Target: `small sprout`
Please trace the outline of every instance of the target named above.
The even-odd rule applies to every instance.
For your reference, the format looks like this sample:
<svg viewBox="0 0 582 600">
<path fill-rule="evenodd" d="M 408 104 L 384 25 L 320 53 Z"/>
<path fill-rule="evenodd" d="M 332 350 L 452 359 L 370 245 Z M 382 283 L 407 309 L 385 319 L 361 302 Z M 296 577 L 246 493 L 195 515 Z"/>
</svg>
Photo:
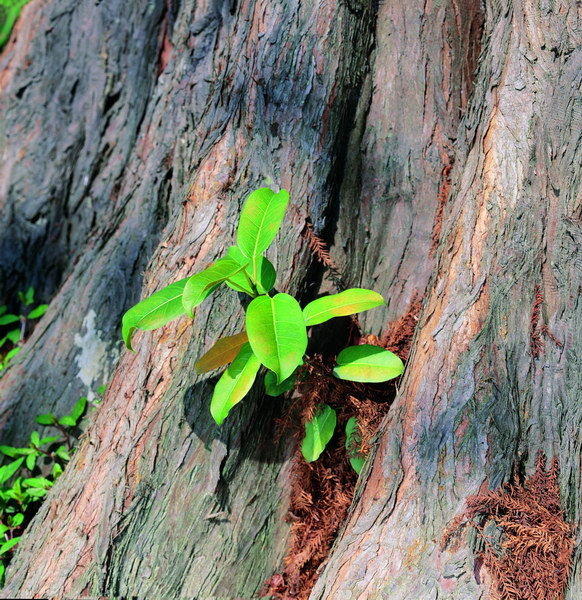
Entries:
<svg viewBox="0 0 582 600">
<path fill-rule="evenodd" d="M 294 388 L 296 371 L 305 361 L 308 343 L 307 327 L 323 323 L 333 318 L 356 314 L 386 304 L 381 295 L 371 290 L 355 288 L 318 298 L 302 308 L 290 294 L 272 292 L 276 281 L 276 270 L 264 254 L 275 239 L 283 222 L 289 199 L 288 192 L 261 188 L 251 193 L 243 205 L 236 234 L 236 245 L 228 247 L 227 254 L 202 271 L 159 290 L 128 310 L 122 318 L 122 337 L 128 349 L 132 350 L 132 337 L 136 329 L 151 330 L 163 326 L 173 319 L 186 315 L 192 317 L 194 309 L 222 284 L 251 298 L 246 310 L 244 332 L 218 340 L 195 364 L 196 371 L 201 373 L 227 366 L 216 385 L 210 404 L 210 412 L 217 424 L 221 424 L 231 411 L 249 392 L 261 365 L 268 369 L 264 381 L 267 395 L 278 396 Z M 401 375 L 404 366 L 397 356 L 377 346 L 356 346 L 340 352 L 334 373 L 338 378 L 364 382 L 385 381 Z M 306 424 L 306 433 L 302 445 L 303 456 L 310 462 L 317 459 L 333 435 L 337 419 L 335 411 L 324 404 L 314 418 Z M 59 420 L 59 425 L 72 425 L 74 420 L 66 416 Z"/>
</svg>

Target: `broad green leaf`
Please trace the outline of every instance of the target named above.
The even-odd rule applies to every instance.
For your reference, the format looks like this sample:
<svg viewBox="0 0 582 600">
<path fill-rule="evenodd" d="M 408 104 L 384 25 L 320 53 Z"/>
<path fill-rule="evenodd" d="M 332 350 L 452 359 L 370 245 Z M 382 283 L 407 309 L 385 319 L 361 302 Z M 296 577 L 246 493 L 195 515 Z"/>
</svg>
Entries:
<svg viewBox="0 0 582 600">
<path fill-rule="evenodd" d="M 63 460 L 68 461 L 71 459 L 70 455 L 65 446 L 61 446 L 55 451 L 55 455 Z"/>
<path fill-rule="evenodd" d="M 254 273 L 255 277 L 250 276 L 254 266 L 248 263 L 249 260 L 237 246 L 231 246 L 227 252 L 227 256 L 241 264 L 244 262 L 247 266 L 243 270 L 227 280 L 226 282 L 228 286 L 237 291 L 245 292 L 253 297 L 263 293 L 267 293 L 273 288 L 276 278 L 276 272 L 274 267 L 270 261 L 264 256 L 258 256 L 251 259 L 256 265 Z"/>
<path fill-rule="evenodd" d="M 41 446 L 42 446 L 53 443 L 61 439 L 61 437 L 59 436 L 51 436 L 40 439 L 39 444 Z"/>
<path fill-rule="evenodd" d="M 337 423 L 336 411 L 327 405 L 323 405 L 313 418 L 305 424 L 305 435 L 301 445 L 301 451 L 306 461 L 311 462 L 317 460 L 332 437 Z"/>
<path fill-rule="evenodd" d="M 47 490 L 43 488 L 27 488 L 26 491 L 27 496 L 36 499 L 43 497 L 47 494 Z"/>
<path fill-rule="evenodd" d="M 235 359 L 223 374 L 216 384 L 211 401 L 210 408 L 211 415 L 217 424 L 221 425 L 231 410 L 249 391 L 255 379 L 261 364 L 253 353 L 250 344 L 245 343 Z"/>
<path fill-rule="evenodd" d="M 257 284 L 260 293 L 267 293 L 273 289 L 276 279 L 276 272 L 272 263 L 265 257 L 259 257 L 259 262 L 257 270 L 258 279 Z"/>
<path fill-rule="evenodd" d="M 80 397 L 75 404 L 72 409 L 69 416 L 73 418 L 76 424 L 85 411 L 87 404 L 87 397 Z"/>
<path fill-rule="evenodd" d="M 204 373 L 221 367 L 230 363 L 235 359 L 241 348 L 248 340 L 246 332 L 242 332 L 232 336 L 227 336 L 218 340 L 195 364 L 195 368 L 198 373 Z"/>
<path fill-rule="evenodd" d="M 27 316 L 28 319 L 35 319 L 40 317 L 45 314 L 46 310 L 48 309 L 48 305 L 47 304 L 43 304 L 34 308 Z"/>
<path fill-rule="evenodd" d="M 38 432 L 37 431 L 33 431 L 30 436 L 30 443 L 36 447 L 40 446 L 40 437 Z"/>
<path fill-rule="evenodd" d="M 384 300 L 381 295 L 371 290 L 356 288 L 352 288 L 339 293 L 319 298 L 309 303 L 303 310 L 306 325 L 309 326 L 321 323 L 335 317 L 349 315 L 364 311 L 384 304 Z"/>
<path fill-rule="evenodd" d="M 25 458 L 21 458 L 1 467 L 0 468 L 0 484 L 2 484 L 9 480 L 20 468 Z"/>
<path fill-rule="evenodd" d="M 249 340 L 254 353 L 263 364 L 277 375 L 277 382 L 280 383 L 292 374 L 298 365 L 302 364 L 307 345 L 307 334 L 302 312 L 298 303 L 291 295 L 280 293 L 273 297 L 261 296 L 254 299 L 248 306 L 246 316 L 246 329 Z"/>
<path fill-rule="evenodd" d="M 0 446 L 0 452 L 6 455 L 11 457 L 27 455 L 36 452 L 31 448 L 16 448 L 9 446 Z"/>
<path fill-rule="evenodd" d="M 5 314 L 1 316 L 0 317 L 0 326 L 10 324 L 19 321 L 20 319 L 17 315 L 9 314 Z"/>
<path fill-rule="evenodd" d="M 172 320 L 185 314 L 182 299 L 183 290 L 189 278 L 185 278 L 162 289 L 143 300 L 128 310 L 122 318 L 122 337 L 128 349 L 133 350 L 131 343 L 132 336 L 136 329 L 147 330 L 152 330 L 162 326 Z"/>
<path fill-rule="evenodd" d="M 0 524 L 0 536 L 2 536 L 11 528 L 6 525 L 1 523 Z"/>
<path fill-rule="evenodd" d="M 76 425 L 76 421 L 73 417 L 69 415 L 66 415 L 58 419 L 58 423 L 63 426 L 72 427 Z"/>
<path fill-rule="evenodd" d="M 278 385 L 276 375 L 272 371 L 268 371 L 265 376 L 264 382 L 266 394 L 274 397 L 279 396 L 286 392 L 291 390 L 295 386 L 296 380 L 294 373 L 279 384 Z"/>
<path fill-rule="evenodd" d="M 248 259 L 237 246 L 232 246 L 228 248 L 226 256 L 244 267 L 242 270 L 228 278 L 226 281 L 227 286 L 236 291 L 245 293 L 253 297 L 258 296 L 258 290 L 251 280 L 246 268 L 250 264 Z"/>
<path fill-rule="evenodd" d="M 36 421 L 38 424 L 45 425 L 51 425 L 57 422 L 57 418 L 54 415 L 50 414 L 41 414 L 43 415 L 39 415 L 36 417 Z"/>
<path fill-rule="evenodd" d="M 23 484 L 25 487 L 48 488 L 52 486 L 53 482 L 45 478 L 41 477 L 35 477 L 31 478 L 27 478 L 23 480 Z"/>
<path fill-rule="evenodd" d="M 182 300 L 183 306 L 186 313 L 191 315 L 194 308 L 210 295 L 217 286 L 243 269 L 245 265 L 241 265 L 237 262 L 229 258 L 223 258 L 218 260 L 208 268 L 194 275 L 188 279 L 183 291 Z"/>
<path fill-rule="evenodd" d="M 6 338 L 10 340 L 13 344 L 17 344 L 21 339 L 21 329 L 13 329 L 7 333 Z"/>
<path fill-rule="evenodd" d="M 236 237 L 238 246 L 249 259 L 259 256 L 268 248 L 275 238 L 283 221 L 289 198 L 289 194 L 285 189 L 276 193 L 268 188 L 261 188 L 251 193 L 244 204 L 241 213 Z M 256 271 L 256 266 L 253 266 L 253 271 Z"/>
<path fill-rule="evenodd" d="M 337 365 L 333 372 L 337 378 L 359 382 L 383 382 L 399 376 L 404 371 L 403 361 L 395 354 L 378 346 L 370 345 L 349 346 L 341 351 L 337 358 Z"/>
<path fill-rule="evenodd" d="M 33 452 L 26 456 L 26 466 L 29 471 L 33 471 L 36 465 L 36 461 L 38 457 L 38 453 L 37 452 Z"/>
<path fill-rule="evenodd" d="M 351 465 L 355 472 L 359 474 L 365 462 L 366 456 L 357 451 L 361 442 L 361 435 L 358 427 L 358 423 L 356 417 L 351 417 L 347 422 L 345 428 L 346 440 L 345 445 L 347 454 Z"/>
<path fill-rule="evenodd" d="M 12 349 L 6 354 L 4 361 L 7 362 L 15 356 L 21 352 L 22 348 L 18 347 L 16 347 Z"/>
<path fill-rule="evenodd" d="M 60 464 L 56 462 L 53 465 L 52 471 L 52 475 L 55 480 L 61 473 L 62 475 L 63 470 Z"/>
<path fill-rule="evenodd" d="M 7 541 L 0 545 L 0 556 L 4 554 L 13 548 L 20 541 L 21 537 L 19 535 L 18 537 L 11 538 L 13 539 Z"/>
<path fill-rule="evenodd" d="M 24 521 L 24 514 L 20 513 L 16 513 L 16 514 L 10 517 L 9 521 L 11 526 L 13 527 L 17 527 L 21 525 Z"/>
</svg>

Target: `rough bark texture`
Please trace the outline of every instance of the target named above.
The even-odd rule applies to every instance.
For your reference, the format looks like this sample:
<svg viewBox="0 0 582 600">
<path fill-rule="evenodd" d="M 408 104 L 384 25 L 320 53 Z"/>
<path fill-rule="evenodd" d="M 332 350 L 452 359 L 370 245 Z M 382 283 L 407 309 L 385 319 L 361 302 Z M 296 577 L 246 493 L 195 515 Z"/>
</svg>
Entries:
<svg viewBox="0 0 582 600">
<path fill-rule="evenodd" d="M 366 476 L 348 524 L 312 594 L 312 598 L 469 599 L 487 598 L 487 576 L 474 561 L 467 545 L 454 552 L 440 551 L 439 544 L 444 528 L 463 507 L 466 497 L 481 490 L 498 487 L 516 472 L 531 472 L 538 449 L 560 460 L 562 501 L 572 522 L 579 529 L 581 500 L 580 457 L 581 448 L 580 367 L 581 347 L 580 182 L 580 53 L 573 36 L 579 23 L 571 3 L 491 2 L 486 6 L 485 39 L 472 105 L 461 126 L 452 178 L 453 194 L 446 206 L 437 268 L 418 328 L 410 363 L 400 394 L 387 419 L 374 463 Z M 582 585 L 580 554 L 577 550 L 567 598 L 579 598 Z"/>
<path fill-rule="evenodd" d="M 192 373 L 193 360 L 219 335 L 237 332 L 242 314 L 239 300 L 221 292 L 194 318 L 136 336 L 137 354 L 119 353 L 118 326 L 121 313 L 137 299 L 206 265 L 229 245 L 243 194 L 264 181 L 290 189 L 294 203 L 272 257 L 279 270 L 278 287 L 308 298 L 319 289 L 321 272 L 313 265 L 301 234 L 308 218 L 328 241 L 347 284 L 378 288 L 391 301 L 387 312 L 370 312 L 365 330 L 378 334 L 388 321 L 404 315 L 433 279 L 401 393 L 383 428 L 377 456 L 361 483 L 351 517 L 313 593 L 313 598 L 486 598 L 482 579 L 467 547 L 452 555 L 437 550 L 442 531 L 470 493 L 508 481 L 512 471 L 531 468 L 537 449 L 562 457 L 561 487 L 570 518 L 580 521 L 580 337 L 580 273 L 579 138 L 580 107 L 574 103 L 580 61 L 574 41 L 575 13 L 569 3 L 491 2 L 482 10 L 478 2 L 337 2 L 190 0 L 141 3 L 49 0 L 28 5 L 0 61 L 0 211 L 0 283 L 5 296 L 32 282 L 52 304 L 17 362 L 0 382 L 3 441 L 20 439 L 31 430 L 31 411 L 63 410 L 79 395 L 114 376 L 75 457 L 28 530 L 9 573 L 2 597 L 107 595 L 161 597 L 254 597 L 265 578 L 277 570 L 285 549 L 288 447 L 272 440 L 279 405 L 254 393 L 219 431 L 206 410 L 213 380 Z M 581 586 L 579 557 L 570 589 Z"/>
<path fill-rule="evenodd" d="M 12 79 L 3 87 L 7 113 L 19 104 L 16 65 L 26 73 L 25 56 L 46 64 L 53 58 L 43 41 L 61 32 L 63 57 L 124 55 L 143 56 L 146 39 L 162 35 L 156 47 L 163 64 L 145 56 L 146 70 L 155 86 L 134 91 L 148 100 L 125 165 L 112 156 L 110 168 L 120 168 L 120 178 L 107 199 L 105 214 L 94 225 L 82 253 L 75 245 L 78 261 L 70 265 L 47 314 L 26 345 L 26 354 L 2 381 L 5 435 L 16 439 L 30 428 L 30 397 L 36 410 L 59 409 L 87 385 L 99 383 L 92 375 L 102 360 L 101 378 L 113 360 L 110 346 L 118 334 L 119 315 L 137 296 L 140 271 L 148 265 L 144 295 L 211 262 L 233 240 L 233 228 L 244 194 L 265 180 L 292 190 L 294 203 L 273 259 L 279 268 L 278 288 L 298 292 L 308 277 L 310 256 L 300 235 L 307 217 L 322 229 L 370 51 L 372 14 L 367 6 L 288 2 L 185 2 L 164 13 L 162 3 L 148 5 L 146 19 L 137 5 L 125 3 L 129 19 L 114 18 L 115 29 L 67 39 L 70 27 L 89 29 L 117 8 L 85 1 L 68 7 L 57 1 L 38 6 L 28 25 L 35 33 L 18 39 L 5 56 Z M 138 354 L 123 354 L 106 397 L 76 455 L 73 466 L 38 515 L 22 549 L 4 596 L 104 593 L 118 595 L 178 596 L 253 595 L 276 567 L 282 555 L 286 529 L 279 474 L 285 454 L 284 443 L 273 444 L 273 423 L 279 404 L 254 395 L 220 431 L 211 422 L 207 408 L 212 379 L 193 374 L 193 360 L 217 336 L 240 329 L 241 305 L 232 295 L 219 294 L 198 313 L 193 324 L 183 319 L 158 332 L 137 337 Z M 5 153 L 27 157 L 36 151 L 34 141 L 28 143 L 14 120 L 14 132 L 4 138 Z M 3 177 L 11 191 L 19 178 L 21 160 Z M 78 90 L 88 89 L 84 102 L 93 107 L 90 68 Z M 23 241 L 27 256 L 44 230 Z M 29 83 L 30 104 L 43 91 Z M 51 173 L 56 161 L 47 155 L 43 167 Z M 132 97 L 118 109 L 133 114 Z M 109 170 L 102 165 L 97 180 L 109 180 Z M 68 105 L 70 96 L 49 100 Z M 5 210 L 18 213 L 8 197 Z M 53 207 L 52 195 L 47 191 L 47 211 Z M 70 116 L 58 122 L 63 129 Z"/>
</svg>

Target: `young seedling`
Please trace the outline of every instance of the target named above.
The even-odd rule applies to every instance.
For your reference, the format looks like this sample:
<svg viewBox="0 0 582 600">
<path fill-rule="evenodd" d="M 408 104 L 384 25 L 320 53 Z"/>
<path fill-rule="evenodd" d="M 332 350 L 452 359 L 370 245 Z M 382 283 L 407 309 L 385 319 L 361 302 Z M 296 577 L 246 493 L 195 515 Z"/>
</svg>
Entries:
<svg viewBox="0 0 582 600">
<path fill-rule="evenodd" d="M 0 331 L 8 329 L 0 338 L 0 372 L 7 368 L 10 362 L 21 350 L 26 334 L 27 325 L 29 321 L 40 318 L 46 311 L 49 305 L 43 304 L 30 308 L 34 303 L 35 292 L 33 287 L 29 287 L 25 292 L 18 292 L 18 297 L 25 310 L 19 315 L 8 313 L 6 305 L 0 306 Z"/>
<path fill-rule="evenodd" d="M 267 369 L 264 381 L 266 394 L 276 396 L 293 389 L 298 368 L 304 364 L 308 343 L 307 327 L 323 323 L 335 317 L 351 315 L 383 305 L 384 301 L 381 295 L 369 289 L 355 288 L 316 299 L 302 308 L 294 296 L 273 291 L 276 278 L 276 270 L 264 254 L 276 237 L 284 218 L 289 199 L 288 192 L 261 188 L 251 193 L 244 204 L 236 235 L 236 244 L 228 249 L 225 256 L 201 272 L 167 286 L 129 309 L 122 318 L 122 336 L 127 347 L 131 350 L 133 333 L 137 330 L 150 330 L 163 326 L 171 320 L 184 315 L 193 316 L 195 308 L 223 283 L 234 290 L 247 294 L 252 299 L 246 310 L 244 331 L 221 339 L 195 363 L 200 374 L 229 365 L 216 384 L 210 404 L 210 413 L 218 425 L 222 424 L 230 412 L 248 393 L 262 367 Z M 338 356 L 334 375 L 341 379 L 362 382 L 386 381 L 401 375 L 405 366 L 395 354 L 377 346 L 362 345 L 345 348 Z M 304 458 L 310 462 L 317 459 L 333 435 L 337 420 L 335 410 L 322 404 L 305 427 L 305 435 L 301 447 Z M 358 472 L 361 466 L 354 456 L 352 465 Z M 352 435 L 357 425 L 354 420 L 348 433 Z"/>
<path fill-rule="evenodd" d="M 19 447 L 0 445 L 0 453 L 14 460 L 0 467 L 0 587 L 4 582 L 4 572 L 20 539 L 20 535 L 34 515 L 39 505 L 63 470 L 69 460 L 75 434 L 71 428 L 77 426 L 87 406 L 87 398 L 80 398 L 69 414 L 59 417 L 51 414 L 39 415 L 35 420 L 40 424 L 57 428 L 61 434 L 41 438 L 38 432 L 32 431 L 27 446 Z"/>
</svg>

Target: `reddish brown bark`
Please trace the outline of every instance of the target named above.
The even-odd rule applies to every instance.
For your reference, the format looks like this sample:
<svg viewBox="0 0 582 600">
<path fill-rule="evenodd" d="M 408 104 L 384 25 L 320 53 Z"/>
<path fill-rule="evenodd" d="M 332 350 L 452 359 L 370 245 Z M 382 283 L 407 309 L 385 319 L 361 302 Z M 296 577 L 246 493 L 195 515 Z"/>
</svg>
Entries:
<svg viewBox="0 0 582 600">
<path fill-rule="evenodd" d="M 394 334 L 395 321 L 410 333 L 422 298 L 424 305 L 400 395 L 384 421 L 376 458 L 361 478 L 349 519 L 313 591 L 312 598 L 485 598 L 484 577 L 466 545 L 453 554 L 439 550 L 438 541 L 468 496 L 510 480 L 513 472 L 531 469 L 536 451 L 561 458 L 560 484 L 567 517 L 579 525 L 579 378 L 580 274 L 575 251 L 580 244 L 579 161 L 574 93 L 580 65 L 573 38 L 577 16 L 565 1 L 544 9 L 530 3 L 426 2 L 206 2 L 100 3 L 75 0 L 49 0 L 41 5 L 30 4 L 0 62 L 3 163 L 0 169 L 0 208 L 2 212 L 1 277 L 6 293 L 32 282 L 52 304 L 17 362 L 0 382 L 3 441 L 21 439 L 31 428 L 31 412 L 59 411 L 113 374 L 105 400 L 92 417 L 79 450 L 22 541 L 1 597 L 84 596 L 253 597 L 267 577 L 280 571 L 288 534 L 289 445 L 272 439 L 281 404 L 263 398 L 258 388 L 219 431 L 206 410 L 213 380 L 193 374 L 194 359 L 219 335 L 238 331 L 242 312 L 238 300 L 220 293 L 188 321 L 136 336 L 137 354 L 119 353 L 118 326 L 121 312 L 139 298 L 206 265 L 229 245 L 242 199 L 249 190 L 265 182 L 290 189 L 294 203 L 272 256 L 279 270 L 278 287 L 305 299 L 340 282 L 379 289 L 390 302 L 387 311 L 372 311 L 361 318 L 365 332 L 397 345 L 409 341 Z M 320 286 L 321 267 L 313 263 L 307 239 L 311 227 L 331 245 L 330 263 L 338 267 Z M 569 600 L 580 583 L 580 556 L 575 555 Z"/>
</svg>

